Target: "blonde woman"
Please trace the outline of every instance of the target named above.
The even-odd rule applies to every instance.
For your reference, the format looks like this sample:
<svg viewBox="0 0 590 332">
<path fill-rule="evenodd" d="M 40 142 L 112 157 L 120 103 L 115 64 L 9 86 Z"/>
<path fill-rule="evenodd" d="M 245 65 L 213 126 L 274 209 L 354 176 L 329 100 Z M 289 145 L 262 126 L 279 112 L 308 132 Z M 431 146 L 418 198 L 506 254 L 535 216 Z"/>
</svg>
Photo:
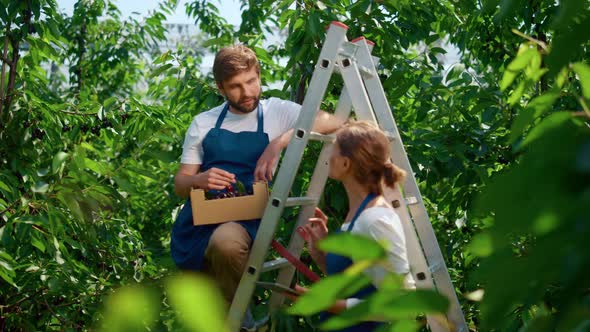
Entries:
<svg viewBox="0 0 590 332">
<path fill-rule="evenodd" d="M 390 268 L 397 273 L 404 276 L 406 287 L 413 288 L 414 282 L 409 269 L 404 231 L 399 217 L 383 195 L 383 185 L 394 187 L 404 178 L 405 172 L 390 162 L 390 151 L 388 138 L 377 126 L 369 122 L 355 122 L 348 124 L 338 131 L 329 164 L 329 177 L 342 182 L 347 194 L 349 205 L 349 211 L 338 232 L 351 232 L 389 243 L 387 254 Z M 353 263 L 346 257 L 320 251 L 316 246 L 316 242 L 328 235 L 327 217 L 320 209 L 316 209 L 315 216 L 304 226 L 298 230 L 306 241 L 312 257 L 325 274 L 330 275 L 340 273 Z M 365 271 L 372 281 L 372 285 L 360 291 L 351 298 L 340 300 L 329 310 L 333 313 L 337 313 L 351 307 L 375 291 L 384 277 L 388 272 L 385 268 L 376 266 Z M 342 331 L 372 331 L 381 324 L 377 322 L 365 322 L 349 328 Z M 306 289 L 296 285 L 297 292 L 304 293 Z"/>
</svg>

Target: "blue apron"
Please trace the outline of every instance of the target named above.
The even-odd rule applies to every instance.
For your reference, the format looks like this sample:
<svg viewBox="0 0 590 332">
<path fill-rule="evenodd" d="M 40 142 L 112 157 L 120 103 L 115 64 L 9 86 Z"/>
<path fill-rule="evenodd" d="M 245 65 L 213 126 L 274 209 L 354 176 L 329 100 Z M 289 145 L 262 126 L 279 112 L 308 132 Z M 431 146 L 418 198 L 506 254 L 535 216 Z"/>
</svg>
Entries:
<svg viewBox="0 0 590 332">
<path fill-rule="evenodd" d="M 348 257 L 331 253 L 327 253 L 326 258 L 326 267 L 328 276 L 340 273 L 353 264 L 353 261 Z M 362 323 L 337 331 L 350 332 L 355 332 L 374 331 L 383 324 L 379 322 L 362 322 Z M 346 231 L 350 232 L 353 228 L 358 217 L 366 207 L 368 203 L 378 196 L 370 192 L 363 201 L 357 210 Z M 372 284 L 362 289 L 350 297 L 362 299 L 377 291 L 378 290 Z M 328 319 L 332 314 L 325 312 L 321 314 L 321 321 Z"/>
<path fill-rule="evenodd" d="M 237 180 L 241 181 L 247 188 L 251 188 L 254 178 L 254 172 L 259 158 L 269 143 L 268 135 L 263 130 L 264 126 L 262 108 L 260 103 L 257 110 L 257 131 L 253 132 L 246 131 L 236 133 L 220 128 L 228 111 L 228 104 L 227 102 L 217 120 L 215 127 L 208 132 L 202 142 L 204 161 L 199 171 L 203 172 L 214 167 L 219 168 L 234 174 Z M 203 258 L 211 236 L 213 232 L 219 225 L 204 225 L 194 226 L 193 222 L 190 196 L 185 203 L 174 224 L 171 239 L 171 251 L 172 257 L 178 267 L 182 269 L 193 270 L 198 270 L 202 268 Z M 243 221 L 239 222 L 247 231 L 252 239 L 254 239 L 260 223 L 260 219 L 253 221 Z"/>
</svg>

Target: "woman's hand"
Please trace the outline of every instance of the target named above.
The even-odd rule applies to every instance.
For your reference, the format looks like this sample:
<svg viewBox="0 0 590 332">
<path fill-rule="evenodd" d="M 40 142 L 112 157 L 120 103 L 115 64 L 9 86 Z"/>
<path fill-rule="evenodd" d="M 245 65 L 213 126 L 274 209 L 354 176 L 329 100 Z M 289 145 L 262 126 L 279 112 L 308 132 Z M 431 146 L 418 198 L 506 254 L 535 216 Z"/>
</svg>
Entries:
<svg viewBox="0 0 590 332">
<path fill-rule="evenodd" d="M 314 217 L 308 219 L 308 223 L 301 227 L 297 227 L 297 231 L 308 244 L 309 251 L 311 256 L 321 270 L 326 274 L 326 264 L 325 260 L 326 254 L 317 248 L 317 243 L 328 235 L 327 223 L 328 219 L 326 215 L 318 208 L 315 209 Z"/>
<path fill-rule="evenodd" d="M 292 302 L 296 302 L 299 297 L 300 296 L 304 294 L 308 291 L 308 288 L 300 286 L 301 285 L 295 284 L 294 288 L 293 289 L 300 295 L 295 295 L 287 293 L 282 293 L 285 297 L 289 298 Z"/>
<path fill-rule="evenodd" d="M 346 306 L 346 300 L 340 299 L 335 302 L 331 307 L 327 309 L 327 311 L 332 313 L 337 314 L 347 309 Z M 308 288 L 300 286 L 296 284 L 295 283 L 294 290 L 299 293 L 299 296 L 298 296 L 290 294 L 284 293 L 285 297 L 289 298 L 292 302 L 296 302 L 301 295 L 303 295 L 308 292 Z"/>
<path fill-rule="evenodd" d="M 310 244 L 310 249 L 315 248 L 316 243 L 320 240 L 324 238 L 328 235 L 328 231 L 327 224 L 328 218 L 317 206 L 314 213 L 314 217 L 309 218 L 307 223 L 302 227 L 298 228 L 298 232 L 304 239 L 304 240 Z"/>
</svg>

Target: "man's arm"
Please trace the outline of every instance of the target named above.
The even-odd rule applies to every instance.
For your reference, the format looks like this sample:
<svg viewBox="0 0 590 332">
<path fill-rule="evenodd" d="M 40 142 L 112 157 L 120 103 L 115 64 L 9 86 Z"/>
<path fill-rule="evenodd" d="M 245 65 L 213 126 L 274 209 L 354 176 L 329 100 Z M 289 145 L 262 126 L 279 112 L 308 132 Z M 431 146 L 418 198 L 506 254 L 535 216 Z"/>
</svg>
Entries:
<svg viewBox="0 0 590 332">
<path fill-rule="evenodd" d="M 235 175 L 221 169 L 216 168 L 212 168 L 204 172 L 199 173 L 200 165 L 188 164 L 181 164 L 180 167 L 175 177 L 175 193 L 182 198 L 187 198 L 192 188 L 211 189 L 215 189 L 220 190 L 225 188 L 236 182 L 235 179 Z"/>
<path fill-rule="evenodd" d="M 348 119 L 341 119 L 331 114 L 324 111 L 320 110 L 316 116 L 313 126 L 312 131 L 317 132 L 323 134 L 328 134 L 333 132 L 340 128 Z"/>
<path fill-rule="evenodd" d="M 271 181 L 272 178 L 274 167 L 278 162 L 282 150 L 287 147 L 291 139 L 294 129 L 290 129 L 281 135 L 272 140 L 267 147 L 259 159 L 254 173 L 256 181 L 261 180 Z M 347 121 L 344 119 L 340 119 L 329 113 L 320 110 L 316 116 L 312 129 L 312 131 L 327 134 L 333 132 L 342 126 Z"/>
</svg>

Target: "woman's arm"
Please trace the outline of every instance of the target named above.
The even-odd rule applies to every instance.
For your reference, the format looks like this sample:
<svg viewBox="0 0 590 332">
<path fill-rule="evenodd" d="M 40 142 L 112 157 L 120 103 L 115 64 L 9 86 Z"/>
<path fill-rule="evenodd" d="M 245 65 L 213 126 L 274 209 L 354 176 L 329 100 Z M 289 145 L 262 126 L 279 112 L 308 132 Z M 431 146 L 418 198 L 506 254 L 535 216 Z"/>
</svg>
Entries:
<svg viewBox="0 0 590 332">
<path fill-rule="evenodd" d="M 326 253 L 317 248 L 317 242 L 326 237 L 328 234 L 327 222 L 328 218 L 317 206 L 314 213 L 314 217 L 308 219 L 308 223 L 301 227 L 297 228 L 297 231 L 308 244 L 309 251 L 311 256 L 322 271 L 322 272 L 327 273 L 326 264 Z"/>
</svg>

